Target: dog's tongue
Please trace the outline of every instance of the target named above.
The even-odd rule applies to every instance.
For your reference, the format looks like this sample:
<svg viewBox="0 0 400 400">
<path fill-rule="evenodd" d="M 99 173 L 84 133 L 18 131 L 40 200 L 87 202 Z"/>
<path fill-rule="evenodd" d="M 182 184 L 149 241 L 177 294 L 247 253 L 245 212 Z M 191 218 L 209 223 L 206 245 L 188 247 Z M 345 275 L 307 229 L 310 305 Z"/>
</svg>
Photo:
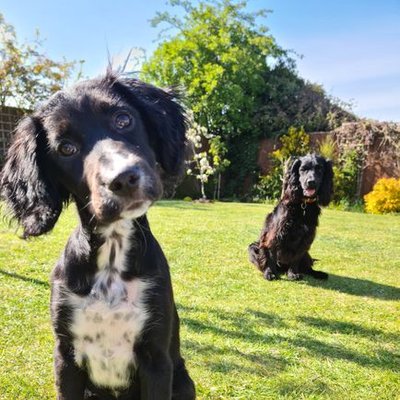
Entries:
<svg viewBox="0 0 400 400">
<path fill-rule="evenodd" d="M 315 192 L 316 192 L 315 189 L 306 189 L 304 190 L 304 194 L 306 197 L 310 197 L 314 196 Z"/>
</svg>

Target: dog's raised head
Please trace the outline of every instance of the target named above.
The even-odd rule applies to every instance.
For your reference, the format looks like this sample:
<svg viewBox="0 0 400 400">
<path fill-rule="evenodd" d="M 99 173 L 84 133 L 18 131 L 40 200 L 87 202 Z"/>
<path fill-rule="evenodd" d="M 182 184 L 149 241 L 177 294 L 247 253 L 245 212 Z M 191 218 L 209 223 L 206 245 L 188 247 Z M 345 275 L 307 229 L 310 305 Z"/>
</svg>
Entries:
<svg viewBox="0 0 400 400">
<path fill-rule="evenodd" d="M 42 105 L 30 116 L 24 118 L 17 127 L 1 175 L 1 193 L 12 213 L 24 228 L 24 237 L 36 236 L 52 230 L 65 203 L 72 199 L 76 201 L 81 214 L 97 224 L 107 224 L 122 218 L 136 218 L 144 214 L 152 203 L 162 195 L 161 176 L 178 175 L 182 167 L 184 154 L 186 122 L 183 110 L 171 91 L 159 89 L 136 79 L 121 78 L 109 73 L 105 77 L 81 82 L 69 90 L 59 92 Z"/>
<path fill-rule="evenodd" d="M 293 157 L 289 159 L 286 165 L 286 169 L 283 186 L 282 197 L 284 201 L 302 201 L 311 202 L 316 201 L 323 206 L 327 206 L 331 200 L 333 188 L 333 175 L 332 162 L 319 155 L 313 154 L 309 154 L 301 157 Z"/>
</svg>

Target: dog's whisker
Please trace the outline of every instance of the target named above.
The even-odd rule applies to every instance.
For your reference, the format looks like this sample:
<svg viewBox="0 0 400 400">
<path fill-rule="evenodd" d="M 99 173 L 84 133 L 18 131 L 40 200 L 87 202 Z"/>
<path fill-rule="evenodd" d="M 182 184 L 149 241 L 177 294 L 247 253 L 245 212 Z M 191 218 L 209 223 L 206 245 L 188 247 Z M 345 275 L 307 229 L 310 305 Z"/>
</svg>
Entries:
<svg viewBox="0 0 400 400">
<path fill-rule="evenodd" d="M 94 214 L 93 214 L 89 220 L 88 225 L 90 226 L 95 219 L 96 218 Z"/>
<path fill-rule="evenodd" d="M 80 211 L 82 211 L 88 207 L 92 204 L 92 203 L 91 199 L 88 203 L 81 208 L 80 207 Z"/>
</svg>

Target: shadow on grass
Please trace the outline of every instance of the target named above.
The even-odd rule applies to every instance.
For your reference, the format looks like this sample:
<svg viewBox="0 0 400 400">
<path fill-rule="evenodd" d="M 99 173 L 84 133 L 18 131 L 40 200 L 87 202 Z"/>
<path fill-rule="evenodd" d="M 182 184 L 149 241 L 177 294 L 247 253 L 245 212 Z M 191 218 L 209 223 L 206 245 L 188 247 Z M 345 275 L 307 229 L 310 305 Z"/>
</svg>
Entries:
<svg viewBox="0 0 400 400">
<path fill-rule="evenodd" d="M 217 319 L 221 322 L 219 325 L 200 321 L 193 318 L 181 316 L 181 322 L 191 330 L 197 332 L 207 332 L 219 337 L 223 343 L 225 338 L 234 339 L 238 339 L 247 343 L 254 344 L 254 349 L 259 349 L 259 344 L 265 342 L 280 342 L 282 338 L 279 336 L 256 333 L 256 329 L 265 326 L 273 326 L 283 328 L 286 326 L 282 318 L 275 314 L 269 314 L 257 311 L 247 310 L 243 313 L 239 312 L 227 312 L 220 310 L 207 308 L 207 314 L 212 315 L 213 320 Z M 285 358 L 263 351 L 254 352 L 241 349 L 239 345 L 234 347 L 223 344 L 219 346 L 185 340 L 184 345 L 193 351 L 200 354 L 204 357 L 206 367 L 214 372 L 227 373 L 234 371 L 241 371 L 244 373 L 262 376 L 272 376 L 282 371 L 286 368 L 287 362 Z M 178 310 L 190 312 L 197 312 L 202 310 L 195 307 L 188 307 L 178 304 Z"/>
<path fill-rule="evenodd" d="M 378 368 L 384 370 L 398 371 L 400 360 L 400 354 L 393 353 L 383 349 L 380 349 L 375 352 L 376 356 L 374 357 L 345 348 L 342 344 L 334 344 L 323 342 L 319 340 L 306 336 L 305 337 L 292 339 L 291 343 L 296 346 L 305 348 L 315 356 L 333 359 L 337 359 L 352 362 L 364 367 L 368 366 Z"/>
<path fill-rule="evenodd" d="M 240 344 L 233 346 L 223 344 L 219 346 L 186 340 L 183 343 L 188 348 L 204 357 L 206 367 L 214 372 L 225 373 L 241 371 L 244 373 L 262 376 L 272 376 L 284 370 L 288 362 L 286 359 L 275 354 L 263 351 L 258 352 L 249 350 L 247 345 L 246 350 L 241 348 Z M 282 328 L 286 326 L 281 318 L 274 314 L 267 314 L 262 312 L 247 310 L 245 313 L 233 312 L 228 313 L 221 310 L 217 310 L 207 309 L 207 313 L 211 315 L 213 320 L 217 319 L 221 324 L 214 324 L 202 322 L 193 318 L 181 317 L 181 322 L 191 330 L 197 332 L 207 332 L 219 337 L 223 343 L 225 339 L 238 339 L 254 345 L 254 349 L 259 349 L 259 344 L 263 342 L 274 343 L 278 343 L 282 338 L 273 334 L 261 334 L 255 331 L 261 325 L 274 326 Z M 183 306 L 180 304 L 177 309 L 192 312 L 201 311 L 196 308 Z M 229 328 L 220 326 L 229 324 Z"/>
<path fill-rule="evenodd" d="M 329 274 L 329 279 L 326 281 L 322 281 L 307 277 L 305 282 L 310 286 L 319 287 L 357 296 L 362 296 L 384 300 L 400 300 L 400 288 L 392 286 L 386 285 L 363 279 L 346 277 L 333 274 Z"/>
<path fill-rule="evenodd" d="M 400 354 L 382 348 L 381 343 L 387 344 L 392 342 L 395 347 L 399 340 L 398 335 L 391 335 L 377 329 L 368 329 L 356 324 L 313 318 L 300 317 L 298 320 L 310 326 L 316 326 L 332 334 L 331 336 L 322 335 L 327 341 L 314 337 L 310 334 L 304 334 L 300 326 L 289 326 L 278 315 L 249 309 L 242 312 L 229 312 L 219 309 L 208 309 L 204 310 L 181 306 L 177 307 L 183 311 L 207 313 L 213 323 L 201 321 L 185 316 L 186 312 L 182 312 L 181 320 L 183 324 L 196 333 L 210 333 L 218 337 L 220 342 L 224 343 L 228 338 L 245 342 L 244 346 L 247 350 L 250 344 L 251 348 L 259 349 L 261 344 L 267 345 L 271 348 L 272 352 L 262 351 L 256 354 L 252 354 L 242 349 L 239 341 L 233 346 L 220 345 L 221 347 L 206 345 L 196 342 L 183 342 L 190 348 L 197 352 L 208 355 L 205 363 L 210 369 L 220 371 L 241 370 L 262 376 L 266 373 L 266 369 L 270 371 L 280 371 L 284 369 L 288 362 L 276 354 L 270 354 L 276 349 L 281 349 L 285 352 L 289 346 L 295 349 L 301 349 L 319 358 L 344 360 L 362 366 L 378 368 L 385 370 L 397 370 L 400 363 Z M 354 333 L 354 341 L 357 341 L 360 336 L 370 340 L 373 351 L 367 354 L 347 348 L 342 342 L 338 342 L 334 335 L 338 333 L 349 334 L 350 332 Z M 242 358 L 247 362 L 242 367 L 234 359 L 238 357 Z M 353 342 L 350 337 L 348 341 L 349 345 Z"/>
<path fill-rule="evenodd" d="M 355 335 L 360 337 L 368 338 L 375 341 L 381 338 L 386 341 L 392 341 L 400 343 L 400 335 L 395 333 L 388 332 L 384 332 L 378 329 L 371 328 L 367 328 L 355 323 L 350 322 L 346 322 L 321 318 L 309 317 L 299 317 L 298 320 L 309 326 L 315 327 L 326 332 L 332 333 L 336 334 L 336 333 L 348 335 Z"/>
<path fill-rule="evenodd" d="M 33 284 L 42 286 L 47 288 L 51 288 L 49 282 L 37 279 L 10 272 L 0 269 L 0 275 L 6 276 L 15 279 L 19 280 Z"/>
<path fill-rule="evenodd" d="M 262 352 L 255 354 L 242 351 L 236 348 L 230 348 L 226 346 L 221 347 L 213 345 L 203 345 L 197 342 L 187 340 L 189 341 L 184 341 L 184 345 L 189 349 L 205 357 L 207 366 L 212 372 L 226 373 L 239 371 L 250 374 L 265 376 L 272 376 L 282 371 L 286 368 L 287 362 L 285 359 L 268 353 Z M 235 356 L 236 360 L 237 361 L 229 360 Z M 240 360 L 238 363 L 237 359 L 238 357 Z"/>
</svg>

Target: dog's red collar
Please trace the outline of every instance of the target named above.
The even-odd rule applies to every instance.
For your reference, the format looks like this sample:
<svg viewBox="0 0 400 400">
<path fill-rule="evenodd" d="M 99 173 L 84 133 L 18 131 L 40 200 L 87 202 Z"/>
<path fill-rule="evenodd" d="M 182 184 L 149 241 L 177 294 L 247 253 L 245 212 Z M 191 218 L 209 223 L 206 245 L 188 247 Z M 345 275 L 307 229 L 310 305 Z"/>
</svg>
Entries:
<svg viewBox="0 0 400 400">
<path fill-rule="evenodd" d="M 318 201 L 318 196 L 310 198 L 308 197 L 304 197 L 303 200 L 303 207 L 305 207 L 309 204 L 312 204 Z"/>
</svg>

